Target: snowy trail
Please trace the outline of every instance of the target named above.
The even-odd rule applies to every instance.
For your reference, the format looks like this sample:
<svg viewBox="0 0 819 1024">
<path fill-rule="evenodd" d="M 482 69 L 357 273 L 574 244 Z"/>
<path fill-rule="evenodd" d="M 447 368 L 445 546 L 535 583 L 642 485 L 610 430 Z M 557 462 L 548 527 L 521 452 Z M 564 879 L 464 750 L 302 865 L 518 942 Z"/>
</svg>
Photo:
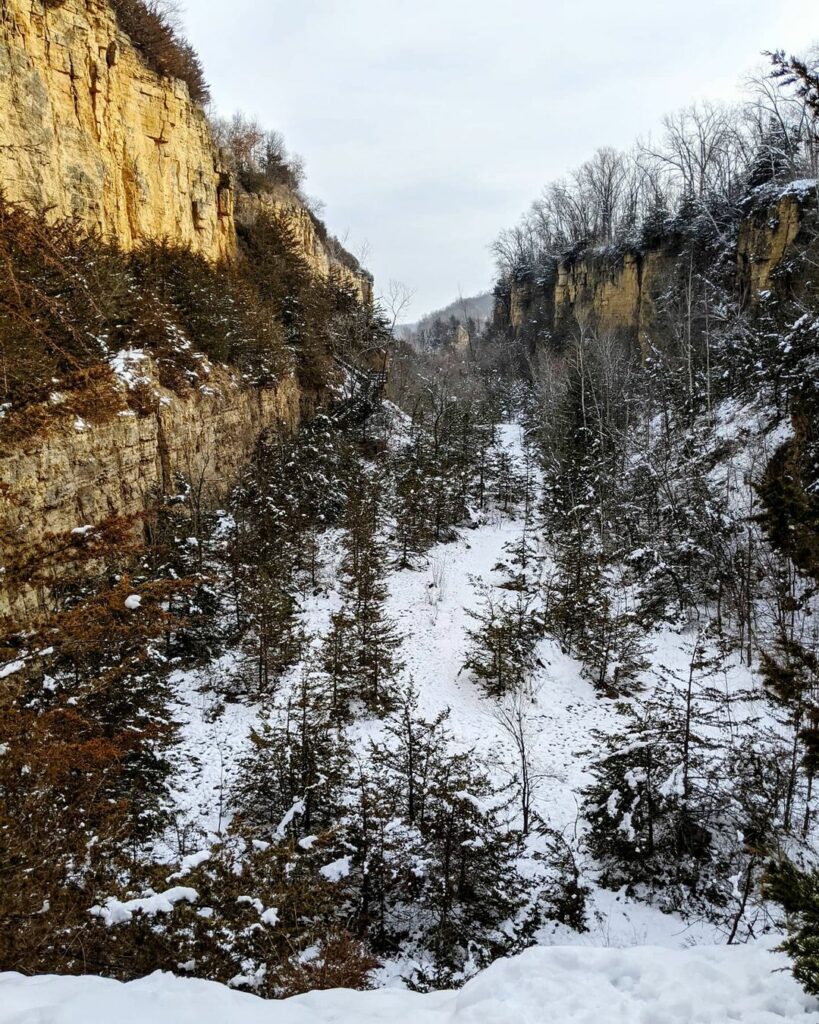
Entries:
<svg viewBox="0 0 819 1024">
<path fill-rule="evenodd" d="M 522 519 L 500 519 L 497 523 L 462 532 L 458 542 L 433 548 L 429 555 L 430 568 L 425 571 L 403 571 L 391 577 L 390 611 L 407 636 L 404 648 L 407 670 L 419 689 L 421 710 L 431 716 L 447 707 L 452 709 L 451 727 L 458 741 L 484 752 L 490 758 L 507 762 L 512 749 L 494 717 L 496 701 L 486 698 L 462 668 L 467 650 L 466 631 L 471 621 L 466 611 L 479 605 L 475 581 L 498 585 L 502 578 L 492 570 L 504 555 L 504 546 L 518 538 L 523 528 Z M 549 641 L 541 643 L 538 654 L 543 667 L 538 669 L 532 681 L 533 702 L 531 710 L 539 769 L 548 780 L 541 789 L 538 811 L 559 831 L 572 827 L 578 814 L 575 795 L 588 779 L 578 762 L 578 752 L 590 747 L 589 730 L 613 724 L 617 717 L 597 698 L 591 685 L 580 677 L 578 664 Z M 515 424 L 502 425 L 501 441 L 513 458 L 520 459 L 521 429 Z M 431 587 L 435 571 L 443 569 L 442 593 Z M 438 595 L 431 604 L 430 592 Z"/>
<path fill-rule="evenodd" d="M 502 578 L 493 570 L 504 554 L 504 546 L 518 538 L 524 526 L 521 519 L 503 519 L 463 532 L 456 542 L 435 547 L 428 554 L 428 569 L 402 571 L 391 576 L 389 610 L 405 634 L 404 657 L 419 692 L 420 711 L 430 717 L 449 707 L 451 713 L 449 725 L 457 741 L 482 753 L 490 772 L 500 784 L 508 781 L 508 771 L 502 766 L 514 764 L 514 747 L 494 716 L 496 701 L 485 697 L 463 667 L 467 644 L 466 630 L 471 620 L 466 612 L 479 604 L 475 582 L 498 584 Z M 534 768 L 544 779 L 536 793 L 534 808 L 549 826 L 564 835 L 582 863 L 579 812 L 581 790 L 592 780 L 586 765 L 596 746 L 592 731 L 612 732 L 620 719 L 611 701 L 599 698 L 590 682 L 582 677 L 579 662 L 562 652 L 554 641 L 544 639 L 537 652 L 541 666 L 532 678 L 531 737 Z M 721 940 L 716 930 L 706 923 L 691 924 L 618 893 L 594 887 L 590 900 L 590 931 L 580 934 L 558 924 L 549 924 L 537 935 L 540 943 L 625 946 L 656 944 L 672 948 Z M 522 463 L 522 430 L 516 423 L 499 426 L 500 441 L 515 462 Z M 667 663 L 684 660 L 674 636 L 663 638 L 663 657 Z M 443 585 L 434 603 L 430 597 L 431 585 L 443 566 Z"/>
</svg>

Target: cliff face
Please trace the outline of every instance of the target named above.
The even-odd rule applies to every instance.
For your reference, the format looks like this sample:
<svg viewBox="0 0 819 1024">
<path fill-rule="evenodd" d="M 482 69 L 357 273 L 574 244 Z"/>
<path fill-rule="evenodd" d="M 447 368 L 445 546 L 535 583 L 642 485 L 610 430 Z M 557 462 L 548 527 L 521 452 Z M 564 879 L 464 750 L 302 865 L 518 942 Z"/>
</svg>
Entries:
<svg viewBox="0 0 819 1024">
<path fill-rule="evenodd" d="M 675 259 L 672 249 L 656 249 L 645 253 L 627 252 L 615 258 L 604 252 L 588 252 L 578 258 L 557 263 L 552 273 L 538 281 L 530 276 L 500 287 L 495 314 L 495 327 L 511 329 L 517 335 L 535 326 L 539 334 L 545 332 L 559 339 L 582 325 L 604 332 L 612 331 L 640 340 L 655 322 L 657 299 L 667 287 L 674 273 Z"/>
<path fill-rule="evenodd" d="M 751 301 L 757 301 L 761 293 L 787 290 L 798 292 L 804 281 L 796 257 L 805 248 L 816 220 L 817 191 L 815 182 L 798 182 L 787 188 L 782 195 L 768 199 L 762 194 L 740 226 L 737 243 L 737 262 L 738 282 Z"/>
<path fill-rule="evenodd" d="M 583 323 L 601 331 L 615 331 L 641 341 L 656 321 L 658 299 L 685 270 L 680 260 L 681 243 L 671 238 L 656 248 L 641 252 L 627 252 L 614 257 L 603 251 L 591 250 L 570 260 L 558 261 L 552 272 L 539 281 L 532 276 L 500 284 L 494 324 L 516 334 L 533 327 L 559 338 Z M 766 292 L 792 293 L 799 290 L 800 278 L 799 260 L 815 217 L 815 185 L 812 196 L 809 188 L 786 191 L 783 195 L 761 193 L 739 225 L 736 239 L 734 281 L 739 300 L 753 307 Z"/>
<path fill-rule="evenodd" d="M 334 274 L 358 293 L 362 301 L 372 301 L 372 279 L 364 272 L 353 268 L 350 259 L 324 242 L 300 199 L 283 188 L 263 197 L 238 194 L 215 146 L 204 112 L 191 101 L 184 83 L 151 72 L 121 29 L 107 0 L 63 0 L 59 3 L 36 0 L 2 0 L 0 7 L 0 182 L 7 199 L 34 210 L 46 210 L 52 219 L 76 218 L 80 226 L 130 249 L 147 240 L 169 239 L 214 259 L 232 258 L 237 252 L 235 205 L 240 201 L 243 219 L 252 219 L 261 203 L 276 207 L 288 218 L 316 275 Z"/>
<path fill-rule="evenodd" d="M 105 0 L 71 0 L 45 6 L 41 0 L 3 0 L 0 26 L 0 182 L 8 199 L 49 213 L 55 218 L 76 217 L 82 226 L 115 240 L 126 250 L 146 239 L 170 238 L 214 259 L 232 255 L 235 245 L 231 192 L 219 164 L 204 114 L 190 100 L 184 83 L 159 77 L 143 64 Z"/>
<path fill-rule="evenodd" d="M 7 540 L 6 563 L 39 546 L 50 548 L 65 541 L 65 535 L 104 523 L 110 517 L 134 517 L 134 529 L 140 529 L 138 517 L 162 493 L 174 492 L 178 476 L 191 483 L 206 507 L 226 495 L 261 431 L 273 425 L 290 432 L 298 425 L 300 394 L 294 379 L 287 379 L 274 389 L 247 389 L 234 374 L 218 366 L 210 367 L 207 385 L 180 396 L 157 385 L 152 365 L 145 359 L 138 368 L 143 383 L 149 381 L 156 400 L 155 410 L 143 416 L 128 410 L 113 415 L 104 423 L 89 427 L 69 417 L 50 426 L 47 432 L 17 446 L 0 461 L 0 533 Z M 48 591 L 17 580 L 0 589 L 0 620 L 26 623 L 47 613 L 50 601 Z"/>
<path fill-rule="evenodd" d="M 191 101 L 185 84 L 151 72 L 120 27 L 107 0 L 0 0 L 0 185 L 7 199 L 56 219 L 74 218 L 79 229 L 94 232 L 128 250 L 146 241 L 167 239 L 216 260 L 238 258 L 237 205 L 244 223 L 250 223 L 265 204 L 285 215 L 310 267 L 317 276 L 333 277 L 356 291 L 363 302 L 372 302 L 372 280 L 350 257 L 324 237 L 298 197 L 284 189 L 269 196 L 238 195 L 215 147 L 204 113 Z M 50 592 L 6 571 L 38 551 L 61 544 L 76 531 L 100 525 L 114 517 L 138 518 L 158 494 L 173 490 L 177 474 L 193 482 L 206 505 L 226 496 L 261 431 L 271 426 L 293 430 L 306 400 L 294 379 L 283 380 L 276 389 L 252 389 L 226 368 L 211 366 L 207 384 L 180 395 L 160 388 L 147 360 L 142 368 L 156 401 L 154 410 L 138 415 L 125 409 L 92 426 L 55 412 L 47 430 L 29 440 L 6 445 L 0 457 L 0 532 L 4 549 L 0 557 L 0 620 L 20 627 L 48 613 Z"/>
<path fill-rule="evenodd" d="M 666 250 L 654 250 L 643 254 L 627 253 L 614 263 L 603 256 L 590 256 L 568 265 L 559 265 L 555 291 L 555 329 L 559 332 L 569 330 L 573 321 L 583 321 L 594 324 L 599 330 L 627 332 L 639 339 L 654 321 L 656 300 L 673 270 L 673 256 Z"/>
</svg>

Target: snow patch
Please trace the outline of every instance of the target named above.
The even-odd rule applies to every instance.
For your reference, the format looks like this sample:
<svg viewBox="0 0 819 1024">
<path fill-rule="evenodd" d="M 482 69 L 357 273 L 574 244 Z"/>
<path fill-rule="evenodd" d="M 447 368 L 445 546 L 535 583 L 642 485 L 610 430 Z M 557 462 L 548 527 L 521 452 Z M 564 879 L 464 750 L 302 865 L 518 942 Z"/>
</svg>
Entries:
<svg viewBox="0 0 819 1024">
<path fill-rule="evenodd" d="M 198 900 L 198 894 L 196 890 L 188 887 L 176 886 L 162 893 L 153 893 L 145 897 L 123 902 L 111 897 L 106 900 L 105 904 L 92 907 L 88 912 L 93 916 L 99 918 L 109 927 L 130 921 L 135 913 L 140 912 L 148 916 L 153 916 L 158 913 L 170 913 L 176 904 L 183 901 L 193 903 Z"/>
<path fill-rule="evenodd" d="M 0 679 L 3 679 L 23 669 L 25 665 L 25 661 L 20 659 L 7 663 L 0 668 Z"/>
<path fill-rule="evenodd" d="M 178 880 L 188 874 L 194 869 L 209 860 L 212 853 L 208 850 L 204 850 L 188 855 L 182 858 L 179 870 L 168 877 L 168 881 Z"/>
<path fill-rule="evenodd" d="M 804 993 L 789 973 L 787 959 L 762 944 L 669 950 L 652 947 L 619 948 L 538 947 L 498 961 L 459 990 L 422 994 L 393 989 L 359 992 L 345 990 L 317 991 L 279 1001 L 268 1001 L 230 988 L 258 988 L 265 971 L 233 977 L 229 987 L 161 972 L 127 983 L 93 977 L 24 977 L 18 974 L 0 974 L 0 1024 L 83 1024 L 116 1020 L 128 1024 L 385 1024 L 516 1024 L 545 1021 L 561 1024 L 696 1024 L 819 1024 L 819 1002 Z"/>
<path fill-rule="evenodd" d="M 351 860 L 350 856 L 345 856 L 335 861 L 320 868 L 319 871 L 320 875 L 330 882 L 336 882 L 343 878 L 348 876 L 350 872 Z"/>
</svg>

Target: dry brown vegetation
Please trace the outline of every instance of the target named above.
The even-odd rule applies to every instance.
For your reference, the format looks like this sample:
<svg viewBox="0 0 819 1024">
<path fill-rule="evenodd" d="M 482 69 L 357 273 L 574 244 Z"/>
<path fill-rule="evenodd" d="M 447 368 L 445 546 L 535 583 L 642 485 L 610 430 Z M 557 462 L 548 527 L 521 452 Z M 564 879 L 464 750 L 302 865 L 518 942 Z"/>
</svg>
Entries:
<svg viewBox="0 0 819 1024">
<path fill-rule="evenodd" d="M 144 834 L 147 819 L 157 813 L 162 761 L 156 755 L 170 740 L 175 726 L 161 712 L 164 694 L 157 680 L 154 645 L 172 626 L 172 618 L 163 608 L 177 583 L 148 584 L 139 588 L 143 606 L 135 617 L 124 603 L 135 586 L 126 576 L 55 616 L 39 635 L 26 666 L 5 681 L 0 696 L 0 735 L 3 747 L 0 769 L 0 960 L 6 968 L 32 972 L 48 963 L 56 970 L 81 970 L 91 963 L 104 970 L 107 955 L 88 912 L 101 886 L 111 884 L 117 868 L 126 863 L 129 846 Z M 3 657 L 15 657 L 16 640 L 0 641 Z"/>
<path fill-rule="evenodd" d="M 73 415 L 95 423 L 124 407 L 107 365 L 109 358 L 122 349 L 141 349 L 154 357 L 159 384 L 180 392 L 200 382 L 201 366 L 197 353 L 237 367 L 250 382 L 264 387 L 290 373 L 292 358 L 287 348 L 280 309 L 257 286 L 243 266 L 217 266 L 183 248 L 161 243 L 152 243 L 129 255 L 95 238 L 82 235 L 72 221 L 51 225 L 0 199 L 0 403 L 5 411 L 0 431 L 5 440 L 18 441 L 31 436 L 56 416 Z M 282 258 L 299 267 L 293 244 L 281 241 Z"/>
<path fill-rule="evenodd" d="M 239 368 L 248 384 L 271 386 L 297 368 L 302 385 L 315 392 L 323 388 L 330 370 L 330 347 L 349 344 L 348 334 L 366 330 L 374 315 L 340 281 L 317 279 L 305 262 L 299 244 L 285 218 L 268 213 L 240 233 L 243 258 L 232 264 L 214 265 L 188 249 L 165 242 L 151 242 L 129 254 L 97 238 L 83 235 L 75 222 L 49 223 L 6 201 L 0 193 L 0 436 L 15 442 L 31 436 L 56 415 L 58 408 L 94 423 L 122 407 L 105 364 L 119 351 L 138 349 L 153 357 L 159 384 L 180 393 L 203 382 L 200 355 Z M 136 412 L 151 411 L 150 396 L 132 392 Z"/>
</svg>

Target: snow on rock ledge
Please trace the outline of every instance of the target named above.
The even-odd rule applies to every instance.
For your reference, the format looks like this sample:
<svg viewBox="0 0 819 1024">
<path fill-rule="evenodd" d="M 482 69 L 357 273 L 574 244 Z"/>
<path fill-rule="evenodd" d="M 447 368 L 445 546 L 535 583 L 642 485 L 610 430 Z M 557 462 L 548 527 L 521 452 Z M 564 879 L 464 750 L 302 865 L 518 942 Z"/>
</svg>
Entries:
<svg viewBox="0 0 819 1024">
<path fill-rule="evenodd" d="M 279 1002 L 268 1002 L 208 981 L 185 980 L 161 973 L 127 984 L 96 978 L 23 977 L 15 974 L 0 975 L 0 1024 L 84 1024 L 115 1021 L 119 1024 L 360 1024 L 383 1022 L 390 1024 L 663 1024 L 778 1024 L 819 1022 L 819 1002 L 805 995 L 787 971 L 787 959 L 760 946 L 720 947 L 669 950 L 651 947 L 607 949 L 585 947 L 533 948 L 518 956 L 497 962 L 458 991 L 421 995 L 394 990 L 360 993 L 343 990 L 316 992 Z"/>
</svg>

